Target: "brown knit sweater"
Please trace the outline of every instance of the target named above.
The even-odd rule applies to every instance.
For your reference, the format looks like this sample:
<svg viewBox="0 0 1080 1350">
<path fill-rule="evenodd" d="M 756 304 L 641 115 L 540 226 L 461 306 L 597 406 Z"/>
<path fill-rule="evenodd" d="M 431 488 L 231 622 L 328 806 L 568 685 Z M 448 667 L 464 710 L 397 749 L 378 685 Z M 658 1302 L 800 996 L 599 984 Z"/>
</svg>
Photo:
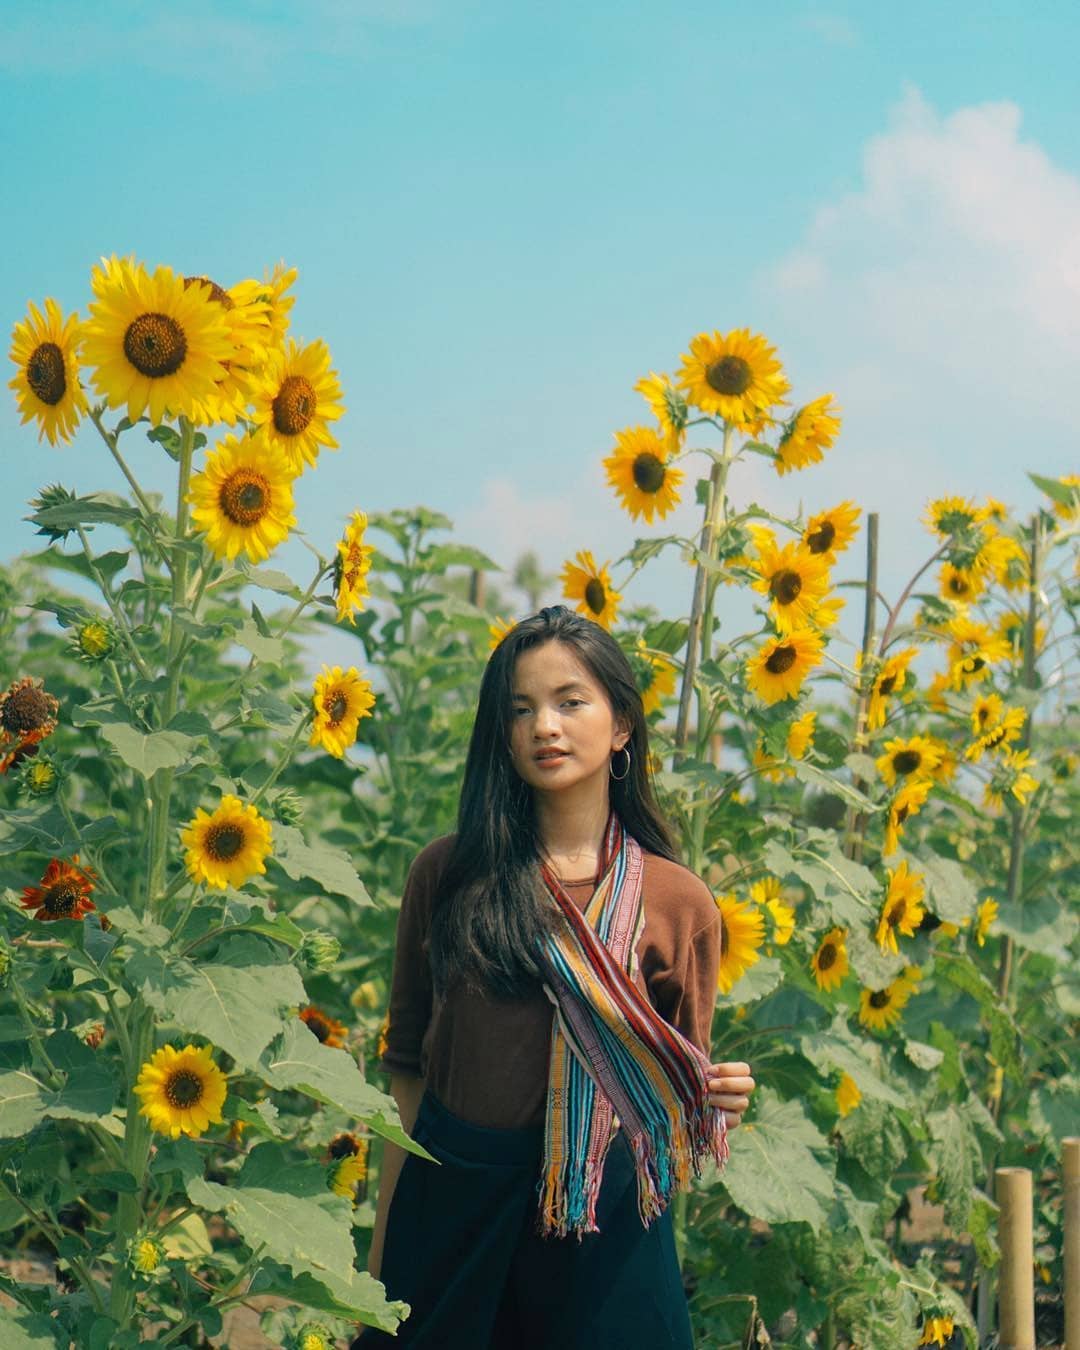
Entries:
<svg viewBox="0 0 1080 1350">
<path fill-rule="evenodd" d="M 538 985 L 535 995 L 513 1000 L 483 995 L 455 980 L 442 999 L 434 999 L 426 943 L 433 903 L 455 836 L 443 836 L 422 849 L 410 869 L 401 903 L 383 1068 L 389 1071 L 426 1077 L 428 1088 L 448 1110 L 474 1124 L 501 1129 L 543 1124 L 554 1008 Z M 634 982 L 661 1016 L 708 1055 L 720 957 L 720 917 L 707 885 L 685 867 L 646 852 L 642 890 L 646 924 L 637 949 L 639 970 Z M 593 879 L 564 881 L 566 892 L 582 910 L 595 889 Z"/>
</svg>

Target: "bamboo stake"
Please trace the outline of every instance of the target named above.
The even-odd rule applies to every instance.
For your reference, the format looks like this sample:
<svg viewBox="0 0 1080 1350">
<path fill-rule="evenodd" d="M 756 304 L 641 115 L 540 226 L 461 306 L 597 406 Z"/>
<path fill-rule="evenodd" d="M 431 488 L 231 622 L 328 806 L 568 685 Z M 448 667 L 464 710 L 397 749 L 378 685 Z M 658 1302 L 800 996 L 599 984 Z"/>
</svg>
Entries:
<svg viewBox="0 0 1080 1350">
<path fill-rule="evenodd" d="M 1064 1200 L 1064 1234 L 1063 1279 L 1065 1298 L 1065 1350 L 1080 1350 L 1080 1136 L 1063 1140 Z"/>
<path fill-rule="evenodd" d="M 1032 1175 L 1030 1169 L 1007 1167 L 995 1170 L 996 1197 L 999 1208 L 999 1241 L 1001 1249 L 999 1288 L 999 1350 L 1036 1350 L 1034 1326 L 1034 1277 Z"/>
<path fill-rule="evenodd" d="M 868 741 L 866 725 L 868 712 L 870 687 L 867 676 L 871 651 L 874 642 L 878 584 L 878 537 L 879 515 L 874 511 L 867 516 L 867 554 L 864 605 L 864 624 L 861 650 L 862 660 L 854 721 L 852 751 L 861 753 L 865 751 Z M 856 861 L 861 861 L 863 835 L 866 827 L 866 817 L 853 806 L 849 806 L 846 819 L 845 836 L 845 855 Z M 864 792 L 867 784 L 861 779 L 856 779 L 854 787 Z"/>
</svg>

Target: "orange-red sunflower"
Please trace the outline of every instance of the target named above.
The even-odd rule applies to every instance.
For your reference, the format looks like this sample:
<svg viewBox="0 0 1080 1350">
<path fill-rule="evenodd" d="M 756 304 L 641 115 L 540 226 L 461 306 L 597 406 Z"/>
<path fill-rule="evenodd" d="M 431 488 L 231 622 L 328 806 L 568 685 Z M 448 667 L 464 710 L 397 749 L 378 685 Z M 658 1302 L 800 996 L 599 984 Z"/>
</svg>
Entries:
<svg viewBox="0 0 1080 1350">
<path fill-rule="evenodd" d="M 32 917 L 42 921 L 77 920 L 97 908 L 90 898 L 97 876 L 91 868 L 79 865 L 79 854 L 74 854 L 69 862 L 54 858 L 50 860 L 38 885 L 24 888 L 20 902 L 25 909 L 36 911 Z"/>
<path fill-rule="evenodd" d="M 336 1020 L 314 1005 L 307 1005 L 299 1010 L 300 1017 L 320 1042 L 332 1048 L 340 1048 L 344 1047 L 347 1030 L 344 1024 Z"/>
</svg>

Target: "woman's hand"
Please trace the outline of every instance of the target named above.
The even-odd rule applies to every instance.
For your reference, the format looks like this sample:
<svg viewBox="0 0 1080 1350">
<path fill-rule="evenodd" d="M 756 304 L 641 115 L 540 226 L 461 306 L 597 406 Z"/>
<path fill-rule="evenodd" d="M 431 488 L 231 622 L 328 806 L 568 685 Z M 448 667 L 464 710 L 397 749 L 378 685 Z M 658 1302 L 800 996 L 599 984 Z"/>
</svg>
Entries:
<svg viewBox="0 0 1080 1350">
<path fill-rule="evenodd" d="M 755 1081 L 750 1075 L 750 1066 L 743 1062 L 727 1062 L 709 1065 L 708 1076 L 709 1102 L 723 1110 L 728 1131 L 737 1128 L 749 1103 L 749 1095 L 754 1090 Z"/>
</svg>

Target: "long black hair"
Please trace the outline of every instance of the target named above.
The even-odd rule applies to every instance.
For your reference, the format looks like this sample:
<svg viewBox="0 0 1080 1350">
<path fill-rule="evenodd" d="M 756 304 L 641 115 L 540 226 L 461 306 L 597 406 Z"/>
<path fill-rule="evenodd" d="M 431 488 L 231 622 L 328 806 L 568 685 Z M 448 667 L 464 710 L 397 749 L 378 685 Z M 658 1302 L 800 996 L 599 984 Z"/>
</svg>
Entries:
<svg viewBox="0 0 1080 1350">
<path fill-rule="evenodd" d="M 483 675 L 459 801 L 457 834 L 436 898 L 429 939 L 429 954 L 435 990 L 444 990 L 455 976 L 498 997 L 519 997 L 536 988 L 540 972 L 533 952 L 556 917 L 539 874 L 540 847 L 532 791 L 513 766 L 509 748 L 514 668 L 520 653 L 554 640 L 568 646 L 605 692 L 613 712 L 629 729 L 630 766 L 624 779 L 610 779 L 610 802 L 628 832 L 648 851 L 677 862 L 672 834 L 657 805 L 649 779 L 648 728 L 633 671 L 621 647 L 605 629 L 558 604 L 518 623 L 493 652 Z"/>
</svg>

